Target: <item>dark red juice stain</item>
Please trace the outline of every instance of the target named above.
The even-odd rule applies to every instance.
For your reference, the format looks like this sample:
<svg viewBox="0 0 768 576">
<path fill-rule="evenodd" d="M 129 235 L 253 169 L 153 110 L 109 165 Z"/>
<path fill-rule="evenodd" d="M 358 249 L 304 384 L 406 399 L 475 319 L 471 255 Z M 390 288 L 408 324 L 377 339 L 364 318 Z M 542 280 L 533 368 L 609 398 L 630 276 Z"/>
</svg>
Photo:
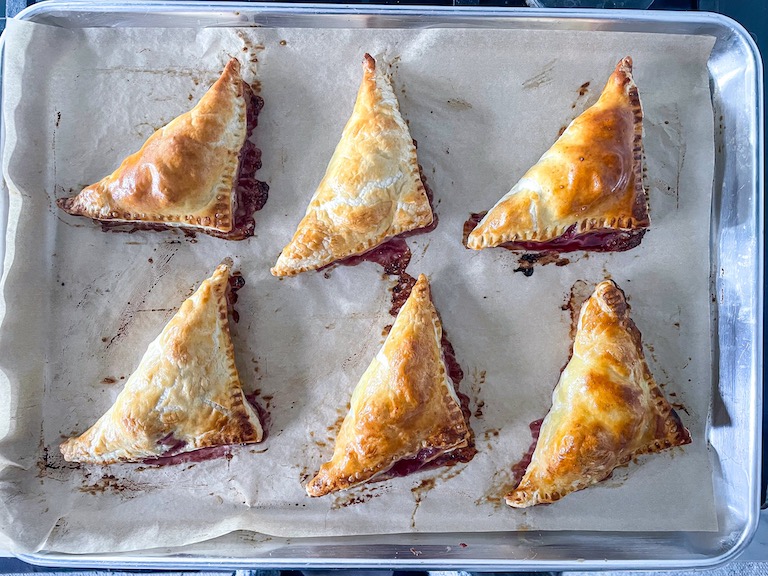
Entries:
<svg viewBox="0 0 768 576">
<path fill-rule="evenodd" d="M 157 444 L 166 447 L 165 453 L 159 457 L 142 460 L 143 464 L 155 466 L 164 466 L 188 463 L 197 463 L 223 457 L 232 459 L 231 445 L 212 446 L 186 452 L 179 452 L 187 446 L 185 442 L 174 437 L 172 432 L 159 440 Z M 244 395 L 246 400 L 254 409 L 257 413 L 263 429 L 263 441 L 267 439 L 270 420 L 270 413 L 263 408 L 254 395 Z"/>
<path fill-rule="evenodd" d="M 532 421 L 529 426 L 532 438 L 532 442 L 529 448 L 519 461 L 512 466 L 512 470 L 511 489 L 516 488 L 520 483 L 527 469 L 531 462 L 539 436 L 543 419 Z"/>
<path fill-rule="evenodd" d="M 404 238 L 432 232 L 438 226 L 438 216 L 434 209 L 434 195 L 428 183 L 421 166 L 419 166 L 420 175 L 433 215 L 432 223 L 428 226 L 402 233 L 390 239 L 365 253 L 348 257 L 335 262 L 318 270 L 322 271 L 336 265 L 355 266 L 363 262 L 372 262 L 383 267 L 385 275 L 397 277 L 397 283 L 392 289 L 392 305 L 389 312 L 395 316 L 406 300 L 417 280 L 405 272 L 411 258 L 412 254 Z"/>
<path fill-rule="evenodd" d="M 516 251 L 542 251 L 559 253 L 586 250 L 600 252 L 615 252 L 629 250 L 639 245 L 646 231 L 645 229 L 632 230 L 620 230 L 608 228 L 598 229 L 580 233 L 576 229 L 578 225 L 574 224 L 567 229 L 561 236 L 547 241 L 513 241 L 500 244 L 498 247 Z M 466 247 L 469 235 L 477 226 L 488 212 L 471 213 L 464 225 L 463 242 Z"/>
<path fill-rule="evenodd" d="M 227 300 L 229 312 L 231 313 L 233 321 L 237 324 L 239 321 L 239 314 L 234 307 L 238 300 L 237 292 L 245 286 L 245 280 L 240 272 L 233 272 L 230 276 L 228 280 Z"/>
</svg>

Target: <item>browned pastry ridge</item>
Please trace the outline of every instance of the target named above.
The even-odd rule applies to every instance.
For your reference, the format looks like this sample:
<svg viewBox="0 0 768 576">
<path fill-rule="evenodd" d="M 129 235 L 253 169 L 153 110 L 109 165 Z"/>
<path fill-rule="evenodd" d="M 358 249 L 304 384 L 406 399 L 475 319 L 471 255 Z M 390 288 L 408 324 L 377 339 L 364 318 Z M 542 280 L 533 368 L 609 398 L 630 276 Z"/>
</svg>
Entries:
<svg viewBox="0 0 768 576">
<path fill-rule="evenodd" d="M 543 422 L 532 459 L 518 487 L 505 497 L 510 506 L 522 508 L 544 503 L 551 503 L 576 490 L 580 490 L 607 478 L 615 468 L 625 464 L 638 455 L 657 452 L 692 442 L 690 435 L 654 380 L 644 358 L 640 333 L 629 315 L 630 310 L 623 292 L 611 281 L 604 281 L 598 285 L 581 310 L 571 358 L 562 373 L 552 397 L 552 407 Z"/>
<path fill-rule="evenodd" d="M 363 62 L 363 77 L 354 108 L 326 170 L 292 239 L 284 248 L 271 272 L 276 276 L 290 276 L 325 266 L 342 259 L 367 252 L 394 236 L 430 225 L 433 219 L 432 209 L 420 174 L 415 147 L 407 125 L 400 114 L 398 102 L 388 77 L 367 53 Z"/>
<path fill-rule="evenodd" d="M 256 125 L 263 102 L 240 76 L 240 63 L 235 59 L 231 59 L 218 79 L 194 107 L 151 135 L 138 152 L 128 156 L 112 174 L 85 188 L 74 197 L 58 199 L 57 205 L 70 214 L 92 218 L 114 228 L 132 223 L 139 229 L 183 228 L 235 240 L 242 239 L 254 233 L 253 212 L 261 207 L 266 200 L 268 185 L 253 179 L 254 173 L 261 166 L 260 151 L 248 138 Z"/>
<path fill-rule="evenodd" d="M 108 464 L 118 462 L 133 462 L 222 445 L 258 442 L 263 439 L 263 429 L 257 413 L 244 397 L 235 363 L 234 350 L 229 332 L 228 315 L 229 266 L 222 264 L 215 271 L 181 307 L 159 335 L 149 346 L 136 370 L 129 378 L 112 406 L 96 423 L 80 436 L 66 440 L 60 447 L 65 460 L 93 464 Z"/>
<path fill-rule="evenodd" d="M 320 496 L 364 483 L 389 470 L 400 460 L 416 458 L 427 462 L 455 449 L 466 446 L 471 433 L 463 415 L 458 397 L 448 374 L 441 347 L 442 327 L 431 299 L 428 280 L 421 274 L 408 299 L 400 311 L 383 345 L 361 378 L 353 392 L 349 409 L 336 438 L 333 456 L 305 486 L 309 496 Z"/>
<path fill-rule="evenodd" d="M 511 249 L 565 252 L 574 250 L 621 251 L 637 247 L 650 224 L 647 190 L 644 185 L 643 114 L 637 88 L 632 77 L 632 60 L 627 56 L 617 64 L 598 101 L 575 119 L 547 152 L 481 220 L 468 236 L 467 247 L 475 250 L 502 245 Z"/>
</svg>

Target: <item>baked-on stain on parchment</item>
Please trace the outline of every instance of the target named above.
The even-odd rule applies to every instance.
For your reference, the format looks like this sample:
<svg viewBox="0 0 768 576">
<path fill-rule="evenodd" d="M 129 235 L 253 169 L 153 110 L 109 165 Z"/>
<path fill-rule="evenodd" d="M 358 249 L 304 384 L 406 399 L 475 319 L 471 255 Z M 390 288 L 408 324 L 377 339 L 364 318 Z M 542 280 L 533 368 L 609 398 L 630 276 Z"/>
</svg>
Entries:
<svg viewBox="0 0 768 576">
<path fill-rule="evenodd" d="M 109 338 L 105 347 L 105 351 L 110 349 L 113 345 L 121 340 L 126 334 L 134 320 L 137 313 L 143 312 L 151 309 L 144 307 L 147 297 L 158 284 L 163 280 L 165 275 L 171 271 L 170 263 L 179 249 L 174 247 L 170 249 L 167 253 L 157 256 L 158 262 L 156 266 L 157 270 L 157 275 L 151 279 L 148 286 L 143 289 L 139 286 L 132 294 L 121 312 L 118 320 L 119 324 L 116 333 Z M 87 289 L 81 301 L 76 307 L 80 307 L 88 297 Z"/>
<path fill-rule="evenodd" d="M 505 507 L 506 505 L 504 497 L 518 486 L 523 477 L 531 459 L 536 446 L 543 418 L 530 423 L 529 427 L 532 437 L 532 441 L 528 449 L 522 456 L 520 460 L 510 466 L 508 465 L 497 470 L 492 477 L 490 487 L 482 497 L 478 498 L 475 502 L 475 505 L 490 504 L 497 509 Z"/>
<path fill-rule="evenodd" d="M 238 37 L 243 43 L 242 51 L 245 55 L 250 63 L 258 63 L 258 54 L 266 48 L 263 44 L 254 44 L 247 36 L 244 32 L 240 30 L 236 32 Z M 254 90 L 258 92 L 257 88 L 254 86 Z M 260 90 L 260 83 L 258 87 Z"/>
<path fill-rule="evenodd" d="M 578 321 L 582 305 L 591 295 L 593 288 L 586 282 L 582 280 L 577 280 L 571 287 L 568 294 L 565 297 L 564 302 L 561 308 L 564 311 L 568 311 L 570 316 L 570 329 L 569 334 L 571 342 L 575 338 Z"/>
<path fill-rule="evenodd" d="M 556 60 L 551 60 L 544 65 L 542 71 L 522 82 L 522 88 L 527 90 L 537 88 L 552 82 L 553 81 L 552 72 L 556 63 Z"/>
<path fill-rule="evenodd" d="M 331 509 L 335 510 L 367 502 L 388 492 L 388 486 L 383 484 L 369 483 L 341 492 L 335 493 L 331 502 Z"/>
<path fill-rule="evenodd" d="M 392 298 L 390 314 L 395 316 L 406 300 L 417 280 L 406 272 L 412 256 L 411 250 L 405 240 L 408 237 L 428 233 L 436 229 L 439 222 L 439 216 L 435 210 L 434 193 L 428 184 L 428 180 L 421 165 L 419 165 L 419 172 L 433 215 L 433 222 L 425 227 L 403 233 L 396 236 L 363 254 L 347 257 L 320 268 L 318 272 L 322 271 L 325 278 L 331 278 L 331 272 L 339 266 L 355 266 L 365 262 L 371 262 L 381 265 L 384 270 L 383 277 L 386 279 L 395 278 L 397 283 L 391 288 Z M 414 147 L 418 143 L 414 139 Z"/>
<path fill-rule="evenodd" d="M 446 103 L 448 107 L 456 111 L 462 111 L 472 109 L 472 104 L 462 99 L 458 98 L 448 99 Z"/>
<path fill-rule="evenodd" d="M 529 253 L 520 253 L 524 251 L 517 249 L 513 249 L 503 245 L 497 247 L 509 250 L 518 255 L 517 267 L 512 271 L 521 273 L 528 278 L 533 275 L 535 267 L 553 264 L 559 267 L 570 264 L 571 260 L 562 256 L 556 252 L 548 251 Z M 468 236 L 477 226 L 487 213 L 487 211 L 482 212 L 471 213 L 468 219 L 464 222 L 463 229 L 462 244 L 467 247 Z"/>
</svg>

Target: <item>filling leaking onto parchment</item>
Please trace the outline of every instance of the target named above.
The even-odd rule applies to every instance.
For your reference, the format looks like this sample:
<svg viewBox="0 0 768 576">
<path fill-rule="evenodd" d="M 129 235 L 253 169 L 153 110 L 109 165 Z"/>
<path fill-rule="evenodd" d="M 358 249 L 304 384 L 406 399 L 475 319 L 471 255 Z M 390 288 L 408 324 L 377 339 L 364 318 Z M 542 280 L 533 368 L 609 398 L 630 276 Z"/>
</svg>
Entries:
<svg viewBox="0 0 768 576">
<path fill-rule="evenodd" d="M 575 223 L 561 235 L 553 239 L 545 241 L 512 241 L 499 244 L 498 247 L 519 251 L 531 251 L 570 252 L 581 250 L 586 250 L 598 252 L 613 252 L 626 251 L 638 246 L 647 230 L 643 229 L 627 230 L 623 229 L 601 228 L 579 233 Z M 464 224 L 464 245 L 466 245 L 468 235 L 479 223 L 486 213 L 472 213 Z"/>
</svg>

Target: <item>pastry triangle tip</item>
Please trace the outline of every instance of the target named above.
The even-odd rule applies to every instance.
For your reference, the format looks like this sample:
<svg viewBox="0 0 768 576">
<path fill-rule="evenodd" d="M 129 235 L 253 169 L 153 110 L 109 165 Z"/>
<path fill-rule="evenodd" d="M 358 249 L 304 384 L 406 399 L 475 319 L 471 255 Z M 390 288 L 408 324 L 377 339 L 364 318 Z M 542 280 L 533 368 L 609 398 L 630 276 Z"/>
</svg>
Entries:
<svg viewBox="0 0 768 576">
<path fill-rule="evenodd" d="M 363 58 L 363 66 L 365 70 L 370 72 L 374 72 L 376 68 L 376 61 L 372 55 L 366 52 Z"/>
<path fill-rule="evenodd" d="M 626 56 L 617 63 L 616 70 L 619 71 L 619 70 L 631 74 L 633 69 L 633 60 L 631 56 Z"/>
</svg>

